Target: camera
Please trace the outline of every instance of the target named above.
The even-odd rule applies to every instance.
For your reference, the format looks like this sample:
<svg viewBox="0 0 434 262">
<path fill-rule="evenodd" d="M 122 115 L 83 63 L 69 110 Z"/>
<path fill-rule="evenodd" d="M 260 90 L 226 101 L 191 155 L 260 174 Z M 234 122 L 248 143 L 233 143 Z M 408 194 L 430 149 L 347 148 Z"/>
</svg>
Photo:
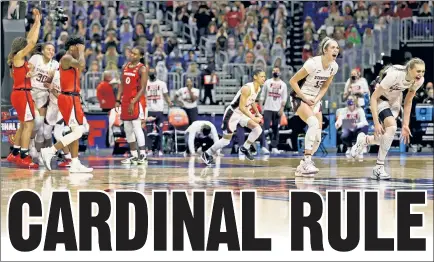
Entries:
<svg viewBox="0 0 434 262">
<path fill-rule="evenodd" d="M 64 9 L 60 7 L 56 7 L 53 15 L 49 15 L 52 17 L 53 21 L 55 21 L 57 26 L 61 24 L 65 25 L 68 20 L 68 17 L 65 13 Z"/>
</svg>

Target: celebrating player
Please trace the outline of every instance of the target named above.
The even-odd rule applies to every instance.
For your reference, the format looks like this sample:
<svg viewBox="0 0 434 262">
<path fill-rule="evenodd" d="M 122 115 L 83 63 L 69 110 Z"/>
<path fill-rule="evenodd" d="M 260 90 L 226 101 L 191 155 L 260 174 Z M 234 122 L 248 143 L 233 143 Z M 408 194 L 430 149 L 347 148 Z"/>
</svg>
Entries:
<svg viewBox="0 0 434 262">
<path fill-rule="evenodd" d="M 405 143 L 409 143 L 411 134 L 409 128 L 410 116 L 412 105 L 412 101 L 418 90 L 424 82 L 425 65 L 424 61 L 418 58 L 414 58 L 407 62 L 405 66 L 400 65 L 386 66 L 380 73 L 380 82 L 377 86 L 371 97 L 370 106 L 373 118 L 375 134 L 367 137 L 363 132 L 358 135 L 356 144 L 352 147 L 351 156 L 355 157 L 363 152 L 363 148 L 369 144 L 374 144 L 379 145 L 379 150 L 377 158 L 376 165 L 373 170 L 372 179 L 381 180 L 390 179 L 390 175 L 384 169 L 385 158 L 392 144 L 397 128 L 396 118 L 398 117 L 401 107 L 403 90 L 409 89 L 404 101 L 404 114 L 401 134 L 401 138 Z"/>
<path fill-rule="evenodd" d="M 41 50 L 36 52 L 29 60 L 29 64 L 32 69 L 31 85 L 32 89 L 31 93 L 37 110 L 39 114 L 35 119 L 34 132 L 36 132 L 35 141 L 35 147 L 38 152 L 44 145 L 44 121 L 46 114 L 49 101 L 49 91 L 47 87 L 52 81 L 54 74 L 59 69 L 59 62 L 53 59 L 55 52 L 55 48 L 53 44 L 49 43 L 41 44 Z"/>
<path fill-rule="evenodd" d="M 121 115 L 120 117 L 124 124 L 126 139 L 129 144 L 132 157 L 130 160 L 132 164 L 143 164 L 147 158 L 146 156 L 145 137 L 142 127 L 141 120 L 145 118 L 145 109 L 143 103 L 145 89 L 148 79 L 146 67 L 144 65 L 144 50 L 138 46 L 132 49 L 130 57 L 130 62 L 125 65 L 122 72 L 121 82 L 117 97 L 116 107 L 121 106 Z M 138 156 L 136 145 L 137 142 L 140 152 L 140 156 Z M 129 164 L 128 160 L 121 162 L 124 164 Z"/>
<path fill-rule="evenodd" d="M 57 151 L 67 146 L 70 147 L 72 157 L 71 162 L 70 173 L 85 173 L 92 172 L 94 168 L 89 168 L 82 165 L 78 158 L 79 144 L 79 140 L 85 131 L 84 125 L 84 115 L 80 99 L 80 79 L 81 71 L 86 67 L 84 52 L 85 48 L 83 38 L 72 36 L 66 41 L 65 46 L 67 52 L 61 59 L 59 68 L 61 93 L 58 97 L 58 105 L 66 126 L 70 128 L 71 132 L 62 138 L 53 146 L 49 148 L 43 148 L 41 151 L 42 160 L 47 169 L 51 171 L 51 161 Z"/>
<path fill-rule="evenodd" d="M 312 160 L 312 156 L 318 148 L 321 142 L 322 120 L 321 101 L 333 80 L 334 75 L 338 72 L 338 65 L 335 60 L 339 52 L 339 47 L 337 42 L 333 39 L 327 37 L 322 40 L 319 46 L 319 55 L 311 58 L 305 62 L 303 66 L 290 80 L 290 85 L 294 90 L 291 94 L 293 111 L 305 122 L 307 123 L 308 127 L 305 137 L 305 149 L 304 156 L 296 170 L 295 176 L 312 176 L 318 172 Z M 304 83 L 300 87 L 298 83 L 302 79 Z"/>
<path fill-rule="evenodd" d="M 17 113 L 20 122 L 20 126 L 16 133 L 13 150 L 7 159 L 11 162 L 15 162 L 23 167 L 30 168 L 38 168 L 40 165 L 33 163 L 32 159 L 29 155 L 29 147 L 31 134 L 34 127 L 35 111 L 31 90 L 30 76 L 30 66 L 25 57 L 33 50 L 37 42 L 41 23 L 41 15 L 37 9 L 33 9 L 34 23 L 28 34 L 27 39 L 22 37 L 15 38 L 12 43 L 11 51 L 8 56 L 8 64 L 11 69 L 11 75 L 14 81 L 13 86 L 13 90 L 11 94 L 11 102 Z M 20 158 L 18 157 L 20 153 Z"/>
<path fill-rule="evenodd" d="M 255 70 L 253 73 L 253 81 L 244 85 L 237 93 L 230 105 L 226 109 L 223 118 L 222 129 L 224 133 L 223 137 L 205 152 L 202 153 L 202 159 L 207 165 L 211 165 L 213 162 L 213 156 L 219 150 L 230 144 L 233 133 L 239 123 L 243 127 L 248 127 L 251 131 L 243 146 L 241 146 L 239 150 L 250 160 L 254 159 L 250 151 L 250 147 L 262 133 L 262 129 L 260 124 L 263 120 L 262 116 L 259 112 L 255 101 L 260 90 L 265 81 L 266 76 L 264 70 Z M 250 108 L 253 108 L 255 115 L 250 112 Z"/>
</svg>

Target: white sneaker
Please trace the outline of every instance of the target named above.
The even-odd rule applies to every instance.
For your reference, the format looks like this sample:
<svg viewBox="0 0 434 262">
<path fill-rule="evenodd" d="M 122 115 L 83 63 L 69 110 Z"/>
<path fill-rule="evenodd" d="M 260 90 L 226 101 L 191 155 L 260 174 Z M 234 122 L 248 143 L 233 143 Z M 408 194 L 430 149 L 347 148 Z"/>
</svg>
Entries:
<svg viewBox="0 0 434 262">
<path fill-rule="evenodd" d="M 271 153 L 274 154 L 280 154 L 280 151 L 276 148 L 272 148 L 272 149 Z"/>
<path fill-rule="evenodd" d="M 266 147 L 262 147 L 261 150 L 262 154 L 267 155 L 271 154 L 270 153 L 270 152 Z"/>
<path fill-rule="evenodd" d="M 317 172 L 318 174 L 318 170 L 315 166 L 313 161 L 303 161 L 303 164 L 301 166 L 301 170 L 300 170 L 304 178 L 305 177 L 313 177 Z"/>
<path fill-rule="evenodd" d="M 93 168 L 90 168 L 83 165 L 79 161 L 75 163 L 71 163 L 71 166 L 69 170 L 70 173 L 91 173 L 93 170 Z"/>
<path fill-rule="evenodd" d="M 121 161 L 121 164 L 129 165 L 133 163 L 133 161 L 134 157 L 129 157 L 131 158 L 127 158 Z"/>
<path fill-rule="evenodd" d="M 385 171 L 384 166 L 385 165 L 378 166 L 378 165 L 374 167 L 372 177 L 371 175 L 371 179 L 376 180 L 388 180 L 392 177 Z"/>
<path fill-rule="evenodd" d="M 307 162 L 303 160 L 301 160 L 299 165 L 296 170 L 295 175 L 297 177 L 303 176 L 304 177 L 312 177 L 317 173 L 319 172 L 319 169 L 315 167 L 315 165 L 313 161 L 309 161 Z"/>
<path fill-rule="evenodd" d="M 358 155 L 358 159 L 361 163 L 362 162 L 364 157 L 363 156 L 363 152 Z"/>
<path fill-rule="evenodd" d="M 31 159 L 39 159 L 40 154 L 39 153 L 36 149 L 35 147 L 31 147 L 29 151 L 29 155 L 33 158 Z"/>
<path fill-rule="evenodd" d="M 42 148 L 41 150 L 41 154 L 42 162 L 48 170 L 52 171 L 51 165 L 51 161 L 52 159 L 55 155 L 55 153 L 53 153 L 51 148 Z"/>
<path fill-rule="evenodd" d="M 366 146 L 366 136 L 362 131 L 357 137 L 357 141 L 355 145 L 351 148 L 351 153 L 350 151 L 351 157 L 356 158 L 358 155 L 363 154 L 363 148 L 367 147 Z"/>
<path fill-rule="evenodd" d="M 159 151 L 158 154 L 158 156 L 163 156 L 164 155 L 162 151 Z"/>
</svg>

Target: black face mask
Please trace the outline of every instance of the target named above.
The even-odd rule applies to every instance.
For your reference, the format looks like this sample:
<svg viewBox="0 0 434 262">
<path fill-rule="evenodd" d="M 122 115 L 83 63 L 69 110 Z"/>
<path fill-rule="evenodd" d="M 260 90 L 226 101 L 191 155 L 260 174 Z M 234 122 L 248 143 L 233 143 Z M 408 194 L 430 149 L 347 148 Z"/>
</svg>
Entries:
<svg viewBox="0 0 434 262">
<path fill-rule="evenodd" d="M 273 71 L 273 76 L 274 78 L 278 78 L 280 75 L 280 73 L 274 72 Z"/>
<path fill-rule="evenodd" d="M 149 73 L 149 77 L 150 81 L 155 81 L 156 79 L 155 73 Z"/>
<path fill-rule="evenodd" d="M 356 76 L 351 76 L 351 78 L 354 82 L 356 80 Z"/>
</svg>

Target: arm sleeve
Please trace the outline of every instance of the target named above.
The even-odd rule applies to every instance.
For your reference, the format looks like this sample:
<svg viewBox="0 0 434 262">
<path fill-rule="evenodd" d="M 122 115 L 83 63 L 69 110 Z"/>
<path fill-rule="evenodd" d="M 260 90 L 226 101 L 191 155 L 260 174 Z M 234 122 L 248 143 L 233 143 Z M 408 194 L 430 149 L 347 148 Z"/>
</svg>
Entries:
<svg viewBox="0 0 434 262">
<path fill-rule="evenodd" d="M 163 94 L 168 93 L 167 84 L 163 82 L 162 83 L 162 90 Z"/>
<path fill-rule="evenodd" d="M 260 97 L 260 101 L 264 101 L 265 99 L 265 94 L 267 91 L 268 86 L 269 82 L 268 79 L 264 84 L 264 86 L 261 92 Z"/>
</svg>

